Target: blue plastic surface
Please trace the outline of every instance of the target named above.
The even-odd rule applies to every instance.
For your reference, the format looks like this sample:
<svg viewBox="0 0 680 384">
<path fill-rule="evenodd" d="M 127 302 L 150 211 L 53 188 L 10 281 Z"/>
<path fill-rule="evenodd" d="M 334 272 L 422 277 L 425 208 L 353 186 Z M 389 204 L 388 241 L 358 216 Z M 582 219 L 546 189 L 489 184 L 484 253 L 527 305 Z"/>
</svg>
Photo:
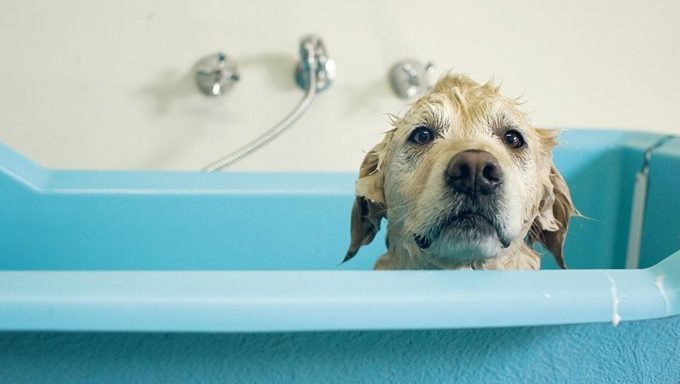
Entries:
<svg viewBox="0 0 680 384">
<path fill-rule="evenodd" d="M 383 251 L 382 234 L 350 262 L 339 266 L 349 239 L 349 212 L 353 197 L 354 174 L 205 174 L 197 172 L 105 172 L 45 170 L 0 144 L 0 383 L 64 382 L 225 383 L 295 383 L 530 382 L 680 382 L 680 198 L 680 139 L 667 142 L 652 157 L 642 244 L 641 270 L 623 270 L 634 180 L 642 164 L 644 150 L 661 138 L 657 135 L 620 132 L 576 131 L 564 133 L 554 156 L 571 189 L 576 206 L 585 217 L 572 220 L 565 253 L 570 270 L 556 270 L 549 254 L 543 258 L 545 270 L 536 272 L 478 271 L 370 271 L 373 262 Z"/>
<path fill-rule="evenodd" d="M 379 239 L 346 265 L 338 265 L 347 244 L 354 174 L 206 174 L 195 172 L 102 172 L 45 170 L 5 148 L 0 148 L 0 203 L 3 213 L 0 220 L 0 330 L 177 331 L 282 331 L 499 327 L 598 322 L 660 318 L 679 314 L 680 257 L 678 240 L 680 205 L 666 204 L 661 213 L 653 202 L 668 200 L 677 189 L 678 178 L 652 188 L 642 263 L 667 259 L 647 270 L 615 270 L 623 266 L 634 172 L 640 169 L 644 149 L 658 140 L 658 135 L 588 131 L 566 133 L 555 157 L 572 190 L 576 206 L 587 218 L 573 220 L 566 248 L 567 263 L 575 270 L 531 272 L 463 271 L 366 272 L 385 247 Z M 652 180 L 663 180 L 680 165 L 678 141 L 666 144 L 662 157 L 654 157 Z M 654 236 L 656 225 L 665 225 L 661 236 Z M 550 269 L 550 256 L 543 258 Z"/>
</svg>

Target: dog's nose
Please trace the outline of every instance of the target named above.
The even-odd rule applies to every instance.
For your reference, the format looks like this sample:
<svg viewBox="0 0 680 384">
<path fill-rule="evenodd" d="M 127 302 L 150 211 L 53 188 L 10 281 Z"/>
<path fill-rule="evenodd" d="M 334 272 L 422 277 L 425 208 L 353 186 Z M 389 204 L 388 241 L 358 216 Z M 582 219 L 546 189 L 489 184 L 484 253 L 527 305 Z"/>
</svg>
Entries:
<svg viewBox="0 0 680 384">
<path fill-rule="evenodd" d="M 496 158 L 488 152 L 479 150 L 468 150 L 459 153 L 452 158 L 449 163 L 447 168 L 446 175 L 447 183 L 451 186 L 458 192 L 470 195 L 482 194 L 485 195 L 493 193 L 503 181 L 503 173 Z"/>
</svg>

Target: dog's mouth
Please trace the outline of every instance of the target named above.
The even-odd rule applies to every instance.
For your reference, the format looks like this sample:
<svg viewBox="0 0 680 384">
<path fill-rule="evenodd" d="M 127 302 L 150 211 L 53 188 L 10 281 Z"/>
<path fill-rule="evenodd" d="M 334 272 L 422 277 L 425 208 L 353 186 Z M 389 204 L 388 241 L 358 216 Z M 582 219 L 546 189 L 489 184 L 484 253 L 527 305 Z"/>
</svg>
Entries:
<svg viewBox="0 0 680 384">
<path fill-rule="evenodd" d="M 494 220 L 479 212 L 466 211 L 451 215 L 425 234 L 413 234 L 415 243 L 422 249 L 428 249 L 433 241 L 446 231 L 454 231 L 470 239 L 494 235 L 498 238 L 503 248 L 507 248 L 512 241 L 506 236 L 498 223 Z"/>
</svg>

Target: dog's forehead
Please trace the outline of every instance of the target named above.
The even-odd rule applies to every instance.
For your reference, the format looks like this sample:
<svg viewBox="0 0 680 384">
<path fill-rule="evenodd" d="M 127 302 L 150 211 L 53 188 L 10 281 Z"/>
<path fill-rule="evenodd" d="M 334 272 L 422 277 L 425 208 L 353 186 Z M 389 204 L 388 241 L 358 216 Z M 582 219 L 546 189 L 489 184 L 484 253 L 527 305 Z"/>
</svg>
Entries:
<svg viewBox="0 0 680 384">
<path fill-rule="evenodd" d="M 457 133 L 466 135 L 479 133 L 480 125 L 484 126 L 496 124 L 503 125 L 523 126 L 527 124 L 525 115 L 517 109 L 517 102 L 500 94 L 499 87 L 489 82 L 480 85 L 464 75 L 448 75 L 437 82 L 429 94 L 424 96 L 415 102 L 404 117 L 402 127 L 407 128 L 420 124 L 426 124 L 438 129 L 454 129 Z"/>
</svg>

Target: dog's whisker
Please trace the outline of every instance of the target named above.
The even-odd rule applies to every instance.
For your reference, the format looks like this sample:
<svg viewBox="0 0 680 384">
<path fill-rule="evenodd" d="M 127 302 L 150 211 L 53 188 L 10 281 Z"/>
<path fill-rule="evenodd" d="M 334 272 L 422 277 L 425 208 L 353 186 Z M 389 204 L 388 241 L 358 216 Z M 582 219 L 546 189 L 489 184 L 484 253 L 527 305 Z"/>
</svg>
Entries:
<svg viewBox="0 0 680 384">
<path fill-rule="evenodd" d="M 390 209 L 396 210 L 400 210 L 402 209 L 410 206 L 416 204 L 416 201 L 408 201 L 403 204 L 399 205 L 398 205 L 394 207 L 390 207 Z"/>
<path fill-rule="evenodd" d="M 398 225 L 402 223 L 402 221 L 403 221 L 414 213 L 415 209 L 411 209 L 409 210 L 408 210 L 401 216 L 390 220 L 393 225 Z"/>
</svg>

